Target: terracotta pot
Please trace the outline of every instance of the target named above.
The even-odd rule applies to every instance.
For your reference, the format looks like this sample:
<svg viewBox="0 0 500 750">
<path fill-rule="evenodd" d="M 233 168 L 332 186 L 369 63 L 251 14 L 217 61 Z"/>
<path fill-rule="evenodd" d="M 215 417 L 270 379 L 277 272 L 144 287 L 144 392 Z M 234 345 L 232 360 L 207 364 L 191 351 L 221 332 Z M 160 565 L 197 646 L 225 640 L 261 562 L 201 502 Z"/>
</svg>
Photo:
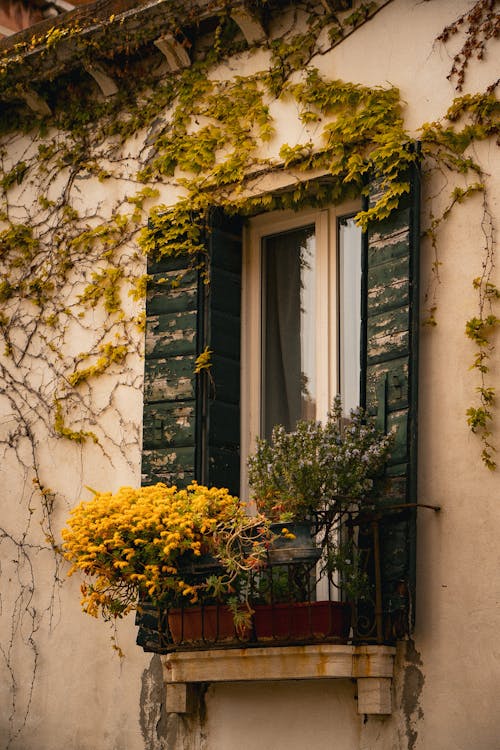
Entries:
<svg viewBox="0 0 500 750">
<path fill-rule="evenodd" d="M 171 609 L 168 613 L 168 623 L 174 644 L 207 644 L 242 641 L 248 640 L 250 632 L 237 633 L 231 611 L 224 605 L 207 605 L 202 607 L 187 607 L 183 609 Z"/>
<path fill-rule="evenodd" d="M 257 641 L 268 640 L 284 641 L 307 640 L 316 640 L 336 638 L 340 642 L 346 642 L 349 635 L 351 611 L 350 605 L 344 602 L 319 601 L 318 602 L 283 603 L 272 605 L 256 605 L 254 617 L 255 634 Z"/>
</svg>

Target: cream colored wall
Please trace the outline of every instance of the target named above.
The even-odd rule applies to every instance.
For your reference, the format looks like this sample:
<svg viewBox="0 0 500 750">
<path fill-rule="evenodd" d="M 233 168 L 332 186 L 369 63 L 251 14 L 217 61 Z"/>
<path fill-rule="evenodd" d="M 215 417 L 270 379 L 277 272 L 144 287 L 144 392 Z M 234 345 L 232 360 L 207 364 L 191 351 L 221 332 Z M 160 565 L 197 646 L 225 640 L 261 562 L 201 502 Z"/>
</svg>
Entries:
<svg viewBox="0 0 500 750">
<path fill-rule="evenodd" d="M 454 251 L 455 260 L 444 265 L 439 293 L 440 305 L 439 325 L 435 332 L 423 331 L 421 360 L 420 497 L 443 506 L 439 519 L 421 513 L 419 527 L 418 569 L 419 591 L 416 643 L 424 661 L 426 680 L 422 703 L 425 718 L 421 732 L 428 744 L 437 732 L 454 748 L 497 748 L 500 741 L 500 731 L 495 694 L 500 678 L 500 650 L 497 637 L 500 624 L 499 536 L 500 526 L 498 474 L 485 471 L 478 458 L 477 440 L 464 428 L 464 414 L 471 402 L 471 393 L 476 383 L 474 375 L 463 367 L 464 353 L 470 360 L 473 348 L 463 344 L 464 321 L 475 303 L 471 279 L 480 272 L 476 251 L 483 241 L 478 220 L 482 213 L 481 197 L 474 200 L 474 214 L 459 211 L 443 234 L 443 244 Z M 497 150 L 481 147 L 478 151 L 490 176 L 492 216 L 498 217 L 500 205 L 500 163 Z M 497 350 L 492 357 L 491 383 L 498 383 L 499 363 Z M 499 283 L 499 274 L 496 268 L 493 279 Z"/>
<path fill-rule="evenodd" d="M 207 750 L 228 750 L 233 747 L 292 748 L 346 748 L 358 746 L 363 750 L 497 750 L 500 745 L 497 687 L 500 681 L 500 649 L 497 635 L 500 630 L 500 546 L 499 474 L 487 471 L 481 463 L 479 441 L 467 430 L 465 411 L 474 401 L 475 375 L 468 370 L 475 349 L 465 336 L 465 321 L 476 313 L 477 303 L 471 280 L 481 274 L 482 196 L 459 208 L 439 236 L 440 285 L 437 291 L 438 327 L 421 329 L 419 408 L 419 501 L 443 507 L 439 516 L 428 510 L 419 510 L 418 535 L 416 624 L 414 644 L 399 644 L 394 696 L 395 710 L 391 718 L 369 717 L 365 723 L 357 714 L 348 687 L 342 681 L 327 688 L 317 685 L 279 686 L 254 687 L 254 700 L 250 687 L 212 687 L 207 696 L 208 733 Z M 394 84 L 400 88 L 408 126 L 417 136 L 419 124 L 441 118 L 456 93 L 446 78 L 451 66 L 450 50 L 433 41 L 445 25 L 472 4 L 464 2 L 405 2 L 394 2 L 316 65 L 331 77 L 372 85 Z M 483 64 L 472 62 L 463 93 L 483 90 L 498 77 L 499 41 L 493 43 Z M 476 148 L 487 175 L 491 215 L 500 215 L 500 159 L 497 147 L 490 145 Z M 231 713 L 241 694 L 246 697 L 249 715 L 256 717 L 248 740 Z M 422 308 L 434 258 L 430 244 L 423 241 L 421 270 Z M 449 186 L 448 175 L 423 189 L 424 225 L 427 199 Z M 284 698 L 288 706 L 289 731 L 285 741 L 281 732 Z M 492 383 L 498 380 L 498 352 L 493 356 Z M 319 694 L 326 713 L 322 719 L 316 712 Z M 350 716 L 350 728 L 344 736 L 346 714 Z M 444 200 L 434 198 L 434 213 Z M 493 280 L 500 284 L 500 274 L 496 268 Z M 296 717 L 305 717 L 297 728 Z"/>
<path fill-rule="evenodd" d="M 161 711 L 159 659 L 145 654 L 134 645 L 136 632 L 132 616 L 118 626 L 118 638 L 126 657 L 121 661 L 111 649 L 109 628 L 80 612 L 77 577 L 66 580 L 51 602 L 50 588 L 54 567 L 45 552 L 36 558 L 36 598 L 20 602 L 22 610 L 34 607 L 41 626 L 37 636 L 37 654 L 14 641 L 12 652 L 16 685 L 15 704 L 10 696 L 11 677 L 0 657 L 0 737 L 6 738 L 14 707 L 14 732 L 27 712 L 26 726 L 10 745 L 13 750 L 165 750 L 251 750 L 301 750 L 306 747 L 344 750 L 499 750 L 500 730 L 495 689 L 500 678 L 499 559 L 500 522 L 498 473 L 488 473 L 479 460 L 480 446 L 465 425 L 465 410 L 471 403 L 476 382 L 467 365 L 474 354 L 464 335 L 465 320 L 476 312 L 476 300 L 470 281 L 481 273 L 481 197 L 458 208 L 440 234 L 441 285 L 438 290 L 438 327 L 421 331 L 419 454 L 419 495 L 421 502 L 441 504 L 442 513 L 419 512 L 417 620 L 414 643 L 399 644 L 393 717 L 364 719 L 356 714 L 355 687 L 350 681 L 213 685 L 207 688 L 202 719 L 167 719 Z M 395 0 L 330 53 L 313 62 L 329 76 L 370 85 L 391 83 L 400 87 L 409 126 L 415 133 L 419 123 L 441 117 L 455 93 L 446 76 L 451 65 L 450 50 L 433 41 L 447 23 L 473 4 L 467 0 Z M 140 482 L 141 361 L 133 362 L 134 387 L 124 387 L 119 410 L 127 417 L 131 445 L 123 453 L 108 445 L 108 456 L 94 447 L 81 449 L 49 439 L 39 445 L 39 455 L 49 483 L 63 499 L 56 511 L 55 526 L 62 527 L 69 509 L 85 493 L 84 484 L 106 490 Z M 2 525 L 19 531 L 19 489 L 28 498 L 30 478 L 10 456 L 0 469 L 4 500 Z M 2 573 L 10 587 L 2 589 L 1 630 L 4 653 L 9 654 L 10 623 L 22 614 L 16 607 L 16 565 L 9 559 L 2 561 Z M 482 90 L 498 76 L 496 65 L 500 43 L 493 41 L 484 62 L 471 64 L 465 90 Z M 492 215 L 499 215 L 500 186 L 498 149 L 487 146 L 476 149 L 488 174 Z M 279 138 L 269 148 L 304 137 L 292 104 L 272 109 L 278 120 Z M 221 76 L 258 68 L 263 56 L 242 56 L 220 71 Z M 425 242 L 422 251 L 422 303 L 434 256 Z M 104 428 L 114 434 L 120 433 L 120 414 L 108 415 Z M 6 400 L 0 400 L 4 435 L 12 417 Z M 109 187 L 99 193 L 86 191 L 84 199 L 110 201 Z M 437 180 L 425 189 L 424 198 L 439 192 L 444 184 Z M 495 353 L 493 377 L 498 379 L 498 357 Z M 36 680 L 30 685 L 36 660 Z"/>
<path fill-rule="evenodd" d="M 206 695 L 207 717 L 205 728 L 207 738 L 206 749 L 236 747 L 240 750 L 287 750 L 291 748 L 329 748 L 341 750 L 345 748 L 358 748 L 360 739 L 361 723 L 354 715 L 355 703 L 355 685 L 348 680 L 332 681 L 305 681 L 290 682 L 230 683 L 210 687 Z"/>
</svg>

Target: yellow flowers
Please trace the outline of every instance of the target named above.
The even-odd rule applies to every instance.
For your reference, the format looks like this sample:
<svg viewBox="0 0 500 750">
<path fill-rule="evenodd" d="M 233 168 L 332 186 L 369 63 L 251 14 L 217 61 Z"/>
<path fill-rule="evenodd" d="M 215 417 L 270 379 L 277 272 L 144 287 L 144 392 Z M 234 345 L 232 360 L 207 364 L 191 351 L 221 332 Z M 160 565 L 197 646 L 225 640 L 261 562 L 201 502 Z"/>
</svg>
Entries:
<svg viewBox="0 0 500 750">
<path fill-rule="evenodd" d="M 204 351 L 199 354 L 195 361 L 195 366 L 194 373 L 197 374 L 201 373 L 204 370 L 208 370 L 212 367 L 212 363 L 211 356 L 214 352 L 207 346 Z"/>
<path fill-rule="evenodd" d="M 160 602 L 167 597 L 180 600 L 186 596 L 195 602 L 201 589 L 206 588 L 206 581 L 187 580 L 183 570 L 189 560 L 204 553 L 221 554 L 220 542 L 227 537 L 226 529 L 230 529 L 232 534 L 239 528 L 247 528 L 255 522 L 247 516 L 243 505 L 225 489 L 209 488 L 193 483 L 185 490 L 159 483 L 153 486 L 140 488 L 122 487 L 116 494 L 95 492 L 91 500 L 82 502 L 72 511 L 66 527 L 62 532 L 64 557 L 72 563 L 69 575 L 81 570 L 92 580 L 82 587 L 82 609 L 92 616 L 121 617 L 135 607 L 138 599 L 145 596 L 151 597 Z"/>
</svg>

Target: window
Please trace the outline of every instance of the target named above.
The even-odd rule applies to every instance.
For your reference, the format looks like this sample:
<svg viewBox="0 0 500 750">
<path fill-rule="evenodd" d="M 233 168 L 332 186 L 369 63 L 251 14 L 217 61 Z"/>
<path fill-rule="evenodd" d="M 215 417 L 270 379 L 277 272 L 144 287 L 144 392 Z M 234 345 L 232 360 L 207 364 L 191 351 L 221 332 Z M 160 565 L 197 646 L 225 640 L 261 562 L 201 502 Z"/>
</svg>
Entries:
<svg viewBox="0 0 500 750">
<path fill-rule="evenodd" d="M 274 424 L 282 424 L 290 431 L 299 419 L 321 419 L 325 417 L 335 395 L 342 392 L 346 411 L 358 405 L 360 388 L 361 261 L 361 232 L 353 217 L 359 206 L 354 203 L 333 208 L 300 212 L 276 212 L 251 219 L 246 234 L 243 253 L 242 334 L 242 440 L 241 461 L 242 495 L 247 495 L 246 459 L 258 434 L 269 438 Z"/>
<path fill-rule="evenodd" d="M 406 580 L 410 593 L 415 591 L 415 528 L 418 367 L 418 309 L 419 175 L 417 166 L 407 174 L 410 193 L 385 221 L 369 229 L 363 240 L 363 289 L 355 280 L 360 275 L 359 264 L 351 265 L 351 247 L 360 245 L 352 217 L 359 205 L 293 214 L 271 214 L 253 219 L 246 228 L 242 218 L 213 209 L 205 242 L 210 284 L 192 266 L 190 256 L 166 255 L 156 261 L 150 259 L 147 306 L 142 471 L 144 485 L 162 481 L 182 487 L 194 479 L 210 485 L 227 487 L 235 494 L 246 487 L 246 459 L 256 435 L 261 434 L 263 310 L 262 246 L 279 247 L 279 238 L 296 231 L 294 246 L 301 248 L 315 238 L 314 303 L 308 296 L 316 339 L 315 371 L 296 366 L 295 371 L 307 376 L 307 394 L 301 382 L 301 409 L 315 408 L 317 418 L 324 416 L 335 394 L 340 390 L 349 409 L 361 394 L 363 403 L 381 428 L 395 431 L 395 444 L 388 472 L 388 500 L 401 508 L 380 525 L 383 608 L 393 624 L 399 616 L 400 582 Z M 196 357 L 208 347 L 212 350 L 211 370 L 195 375 Z M 375 181 L 367 186 L 369 204 L 380 192 Z M 362 340 L 358 349 L 357 337 L 361 293 Z M 299 315 L 302 332 L 311 328 Z M 360 368 L 362 377 L 359 389 L 355 381 Z M 358 351 L 363 363 L 359 369 Z"/>
</svg>

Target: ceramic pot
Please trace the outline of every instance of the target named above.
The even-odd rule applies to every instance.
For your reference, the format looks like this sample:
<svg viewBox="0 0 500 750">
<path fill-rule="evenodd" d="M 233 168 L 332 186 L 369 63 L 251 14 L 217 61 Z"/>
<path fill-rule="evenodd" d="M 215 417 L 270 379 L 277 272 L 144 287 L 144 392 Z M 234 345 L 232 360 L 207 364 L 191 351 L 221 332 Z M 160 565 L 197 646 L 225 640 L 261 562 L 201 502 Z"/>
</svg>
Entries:
<svg viewBox="0 0 500 750">
<path fill-rule="evenodd" d="M 316 545 L 312 532 L 311 522 L 305 522 L 275 523 L 271 524 L 271 530 L 275 537 L 268 551 L 268 563 L 271 565 L 279 565 L 307 562 L 315 563 L 321 555 L 321 551 Z"/>
</svg>

